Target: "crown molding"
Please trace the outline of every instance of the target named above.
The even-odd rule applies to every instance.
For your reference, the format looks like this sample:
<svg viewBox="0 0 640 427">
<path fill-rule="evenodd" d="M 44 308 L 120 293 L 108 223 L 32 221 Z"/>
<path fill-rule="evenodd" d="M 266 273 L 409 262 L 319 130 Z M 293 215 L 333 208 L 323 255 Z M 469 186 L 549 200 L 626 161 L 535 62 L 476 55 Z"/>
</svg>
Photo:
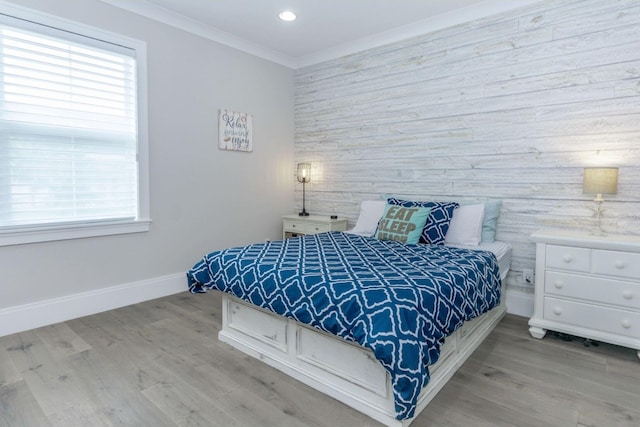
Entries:
<svg viewBox="0 0 640 427">
<path fill-rule="evenodd" d="M 295 68 L 295 63 L 293 58 L 282 53 L 252 42 L 185 16 L 156 5 L 144 0 L 99 0 L 108 4 L 168 25 L 250 54 L 290 68 Z"/>
<path fill-rule="evenodd" d="M 370 49 L 478 19 L 544 2 L 546 0 L 487 0 L 470 6 L 434 16 L 428 19 L 420 21 L 334 47 L 298 57 L 292 57 L 229 33 L 161 7 L 144 0 L 100 0 L 111 5 L 143 16 L 250 54 L 293 69 L 297 69 Z"/>
<path fill-rule="evenodd" d="M 294 68 L 300 68 L 313 65 L 330 60 L 400 41 L 464 23 L 517 9 L 523 8 L 537 3 L 541 3 L 545 0 L 486 0 L 486 1 L 453 11 L 441 14 L 368 37 L 362 38 L 345 44 L 293 59 Z"/>
</svg>

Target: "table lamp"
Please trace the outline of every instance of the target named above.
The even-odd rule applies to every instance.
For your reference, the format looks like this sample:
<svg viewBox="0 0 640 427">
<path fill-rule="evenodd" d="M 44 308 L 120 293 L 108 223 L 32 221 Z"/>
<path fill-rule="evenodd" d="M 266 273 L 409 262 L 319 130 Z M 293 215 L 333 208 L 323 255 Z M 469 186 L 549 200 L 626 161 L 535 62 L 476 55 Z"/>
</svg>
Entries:
<svg viewBox="0 0 640 427">
<path fill-rule="evenodd" d="M 297 178 L 298 182 L 302 183 L 303 187 L 303 206 L 302 210 L 299 214 L 299 216 L 309 216 L 309 212 L 306 212 L 305 205 L 305 187 L 306 183 L 310 182 L 311 176 L 310 177 L 311 169 L 311 163 L 298 163 L 297 168 Z"/>
</svg>

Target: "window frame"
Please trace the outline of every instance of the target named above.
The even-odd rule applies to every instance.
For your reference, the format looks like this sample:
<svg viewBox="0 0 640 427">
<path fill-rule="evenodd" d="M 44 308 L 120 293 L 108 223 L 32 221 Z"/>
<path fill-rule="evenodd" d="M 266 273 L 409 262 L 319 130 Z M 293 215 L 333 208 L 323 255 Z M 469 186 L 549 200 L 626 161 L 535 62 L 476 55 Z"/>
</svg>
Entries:
<svg viewBox="0 0 640 427">
<path fill-rule="evenodd" d="M 31 9 L 16 5 L 0 2 L 0 15 L 4 18 L 26 22 L 43 26 L 43 34 L 47 34 L 48 28 L 64 31 L 82 37 L 98 40 L 130 49 L 135 52 L 137 89 L 136 97 L 137 107 L 137 168 L 138 190 L 138 210 L 136 219 L 115 220 L 83 221 L 11 227 L 0 229 L 0 246 L 83 238 L 132 233 L 147 232 L 150 228 L 149 174 L 148 133 L 147 76 L 147 61 L 146 42 Z"/>
</svg>

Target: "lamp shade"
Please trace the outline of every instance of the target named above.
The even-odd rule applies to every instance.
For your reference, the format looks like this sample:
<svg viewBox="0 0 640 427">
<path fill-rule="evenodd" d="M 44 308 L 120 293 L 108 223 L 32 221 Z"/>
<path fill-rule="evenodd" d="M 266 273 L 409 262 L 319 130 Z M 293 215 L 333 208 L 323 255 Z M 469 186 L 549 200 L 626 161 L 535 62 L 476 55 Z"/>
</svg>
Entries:
<svg viewBox="0 0 640 427">
<path fill-rule="evenodd" d="M 311 179 L 311 164 L 309 163 L 298 163 L 297 168 L 297 180 L 301 183 L 309 183 Z"/>
<path fill-rule="evenodd" d="M 618 168 L 612 167 L 607 167 L 605 168 L 584 168 L 583 189 L 583 193 L 600 194 L 617 194 L 618 174 Z"/>
</svg>

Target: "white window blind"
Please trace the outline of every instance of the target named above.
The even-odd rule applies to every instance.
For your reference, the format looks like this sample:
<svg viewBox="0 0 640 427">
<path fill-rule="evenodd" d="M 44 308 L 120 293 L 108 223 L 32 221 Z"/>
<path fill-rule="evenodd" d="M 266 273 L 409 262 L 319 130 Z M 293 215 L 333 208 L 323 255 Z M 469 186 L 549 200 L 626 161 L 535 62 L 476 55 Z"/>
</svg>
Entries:
<svg viewBox="0 0 640 427">
<path fill-rule="evenodd" d="M 19 26 L 0 23 L 0 231 L 28 227 L 80 224 L 103 221 L 134 220 L 139 216 L 139 201 L 137 145 L 136 64 L 135 51 L 77 34 L 31 23 Z"/>
</svg>

